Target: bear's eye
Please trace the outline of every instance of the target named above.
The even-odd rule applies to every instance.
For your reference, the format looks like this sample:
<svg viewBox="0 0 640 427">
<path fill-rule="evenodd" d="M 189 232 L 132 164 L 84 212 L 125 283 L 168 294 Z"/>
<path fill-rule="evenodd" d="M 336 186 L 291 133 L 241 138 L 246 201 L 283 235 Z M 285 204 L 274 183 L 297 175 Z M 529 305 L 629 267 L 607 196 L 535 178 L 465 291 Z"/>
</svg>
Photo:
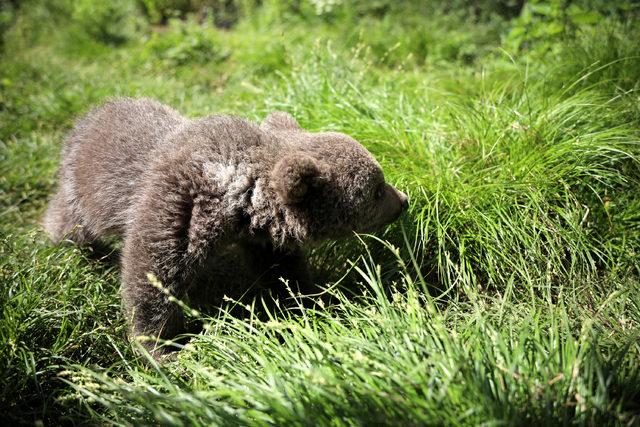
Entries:
<svg viewBox="0 0 640 427">
<path fill-rule="evenodd" d="M 379 199 L 383 197 L 385 193 L 386 187 L 385 183 L 380 183 L 376 189 L 375 196 L 378 200 Z"/>
</svg>

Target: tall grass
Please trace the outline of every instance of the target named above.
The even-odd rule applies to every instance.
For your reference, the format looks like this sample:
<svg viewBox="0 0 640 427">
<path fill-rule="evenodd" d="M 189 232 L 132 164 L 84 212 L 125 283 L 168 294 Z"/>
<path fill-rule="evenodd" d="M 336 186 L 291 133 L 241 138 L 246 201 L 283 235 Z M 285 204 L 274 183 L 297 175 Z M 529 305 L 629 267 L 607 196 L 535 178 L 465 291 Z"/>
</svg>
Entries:
<svg viewBox="0 0 640 427">
<path fill-rule="evenodd" d="M 469 288 L 470 300 L 444 304 L 420 291 L 429 284 L 414 279 L 401 267 L 403 279 L 395 285 L 390 298 L 378 267 L 367 254 L 355 266 L 363 282 L 363 296 L 353 300 L 337 291 L 335 305 L 316 310 L 301 308 L 301 313 L 275 313 L 266 321 L 253 316 L 250 306 L 248 319 L 233 318 L 223 310 L 219 316 L 207 319 L 210 326 L 205 334 L 199 335 L 182 351 L 178 361 L 167 366 L 144 369 L 120 360 L 117 373 L 76 366 L 61 374 L 89 410 L 97 405 L 107 411 L 92 413 L 104 422 L 128 423 L 143 420 L 171 425 L 196 424 L 365 424 L 469 424 L 503 422 L 511 424 L 571 422 L 631 422 L 638 393 L 638 331 L 616 325 L 616 332 L 611 332 L 614 306 L 629 304 L 629 296 L 637 289 L 614 290 L 594 300 L 592 310 L 582 311 L 571 294 L 535 305 L 515 299 L 512 288 L 520 283 L 513 281 L 503 296 L 477 295 Z M 624 312 L 634 324 L 640 319 L 637 301 Z"/>
</svg>

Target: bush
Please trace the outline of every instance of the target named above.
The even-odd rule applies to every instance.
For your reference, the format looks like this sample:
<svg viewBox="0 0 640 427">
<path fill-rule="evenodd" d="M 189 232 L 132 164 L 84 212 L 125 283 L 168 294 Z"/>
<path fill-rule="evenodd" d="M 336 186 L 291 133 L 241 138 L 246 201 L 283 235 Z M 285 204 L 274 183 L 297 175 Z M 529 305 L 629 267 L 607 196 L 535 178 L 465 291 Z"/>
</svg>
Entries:
<svg viewBox="0 0 640 427">
<path fill-rule="evenodd" d="M 4 1 L 0 1 L 0 48 L 3 44 L 4 34 L 11 26 L 15 17 L 15 6 L 10 2 Z"/>
<path fill-rule="evenodd" d="M 72 17 L 87 33 L 96 39 L 103 42 L 113 44 L 118 44 L 133 38 L 139 32 L 144 24 L 137 6 L 133 0 L 115 0 L 106 2 L 98 0 L 79 0 L 74 5 Z"/>
<path fill-rule="evenodd" d="M 185 18 L 189 14 L 196 14 L 203 18 L 211 18 L 217 27 L 228 28 L 235 24 L 239 19 L 243 12 L 241 11 L 256 7 L 253 1 L 228 0 L 139 0 L 143 10 L 151 23 L 156 24 L 160 24 L 168 22 L 170 18 L 175 17 Z"/>
<path fill-rule="evenodd" d="M 348 38 L 354 44 L 361 44 L 370 48 L 376 63 L 382 64 L 393 67 L 401 65 L 423 64 L 427 62 L 453 61 L 469 64 L 493 49 L 499 43 L 499 32 L 503 21 L 497 19 L 485 24 L 478 24 L 471 29 L 459 29 L 459 16 L 432 15 L 430 24 L 426 27 L 422 18 L 385 16 L 382 20 L 371 17 L 362 17 Z M 446 31 L 439 31 L 435 29 L 446 29 Z"/>
<path fill-rule="evenodd" d="M 149 21 L 154 24 L 165 22 L 173 15 L 192 11 L 191 8 L 191 2 L 188 0 L 138 0 Z"/>
<path fill-rule="evenodd" d="M 599 24 L 605 21 L 607 16 L 622 14 L 630 15 L 639 6 L 635 6 L 630 2 L 607 2 L 599 0 L 585 0 L 574 2 L 566 0 L 532 0 L 523 7 L 519 17 L 512 21 L 512 28 L 505 40 L 506 47 L 513 51 L 524 50 L 534 55 L 543 54 L 554 49 L 558 51 L 562 49 L 563 43 L 557 43 L 568 39 L 572 39 L 583 32 L 592 30 Z"/>
<path fill-rule="evenodd" d="M 169 24 L 169 30 L 163 33 L 155 33 L 146 45 L 146 52 L 148 56 L 159 59 L 173 66 L 191 63 L 199 63 L 218 62 L 224 60 L 228 55 L 228 51 L 222 48 L 222 42 L 216 30 L 207 24 L 197 24 L 191 20 L 183 21 L 176 19 L 172 19 Z"/>
</svg>

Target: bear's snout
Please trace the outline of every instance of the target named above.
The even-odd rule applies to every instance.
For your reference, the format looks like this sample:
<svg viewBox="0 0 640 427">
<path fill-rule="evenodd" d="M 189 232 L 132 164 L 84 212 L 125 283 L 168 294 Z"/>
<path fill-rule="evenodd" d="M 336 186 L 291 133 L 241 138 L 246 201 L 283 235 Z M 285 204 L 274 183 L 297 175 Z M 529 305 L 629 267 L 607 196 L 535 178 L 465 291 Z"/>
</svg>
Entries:
<svg viewBox="0 0 640 427">
<path fill-rule="evenodd" d="M 396 194 L 399 200 L 401 208 L 402 211 L 407 210 L 409 206 L 408 197 L 406 194 L 392 187 Z"/>
<path fill-rule="evenodd" d="M 393 208 L 396 212 L 392 221 L 395 221 L 404 211 L 408 209 L 409 204 L 407 195 L 401 191 L 390 185 L 387 185 L 391 191 L 392 195 L 392 200 Z"/>
<path fill-rule="evenodd" d="M 382 225 L 389 224 L 397 220 L 400 216 L 409 206 L 407 195 L 387 183 L 387 196 L 384 201 L 382 211 L 387 213 L 386 214 L 382 221 Z"/>
</svg>

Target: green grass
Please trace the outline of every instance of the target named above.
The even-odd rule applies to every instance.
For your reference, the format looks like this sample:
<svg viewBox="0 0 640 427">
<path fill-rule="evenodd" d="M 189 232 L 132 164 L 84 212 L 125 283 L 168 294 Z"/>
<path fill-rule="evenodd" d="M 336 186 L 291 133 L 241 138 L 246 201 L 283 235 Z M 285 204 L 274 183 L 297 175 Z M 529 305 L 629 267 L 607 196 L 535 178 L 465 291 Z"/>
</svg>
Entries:
<svg viewBox="0 0 640 427">
<path fill-rule="evenodd" d="M 358 18 L 339 8 L 326 16 L 297 15 L 275 1 L 253 9 L 229 31 L 180 20 L 155 33 L 143 28 L 136 38 L 116 47 L 92 39 L 77 25 L 41 8 L 18 12 L 13 27 L 5 32 L 0 75 L 0 416 L 21 423 L 231 425 L 414 425 L 541 424 L 634 425 L 640 423 L 640 69 L 638 21 L 632 15 L 611 17 L 563 38 L 549 38 L 552 48 L 512 51 L 502 41 L 513 23 L 504 17 L 468 19 L 467 15 L 421 14 L 393 10 Z M 38 223 L 54 184 L 60 146 L 75 117 L 112 96 L 151 96 L 195 117 L 222 111 L 258 120 L 274 109 L 289 111 L 309 130 L 341 130 L 360 140 L 380 160 L 388 180 L 410 195 L 411 210 L 396 224 L 377 234 L 324 245 L 310 254 L 316 271 L 333 298 L 315 309 L 263 309 L 261 301 L 243 301 L 245 316 L 232 316 L 227 309 L 197 315 L 209 326 L 172 360 L 159 367 L 128 341 L 118 293 L 119 281 L 116 256 L 101 258 L 89 248 L 50 245 Z"/>
</svg>

